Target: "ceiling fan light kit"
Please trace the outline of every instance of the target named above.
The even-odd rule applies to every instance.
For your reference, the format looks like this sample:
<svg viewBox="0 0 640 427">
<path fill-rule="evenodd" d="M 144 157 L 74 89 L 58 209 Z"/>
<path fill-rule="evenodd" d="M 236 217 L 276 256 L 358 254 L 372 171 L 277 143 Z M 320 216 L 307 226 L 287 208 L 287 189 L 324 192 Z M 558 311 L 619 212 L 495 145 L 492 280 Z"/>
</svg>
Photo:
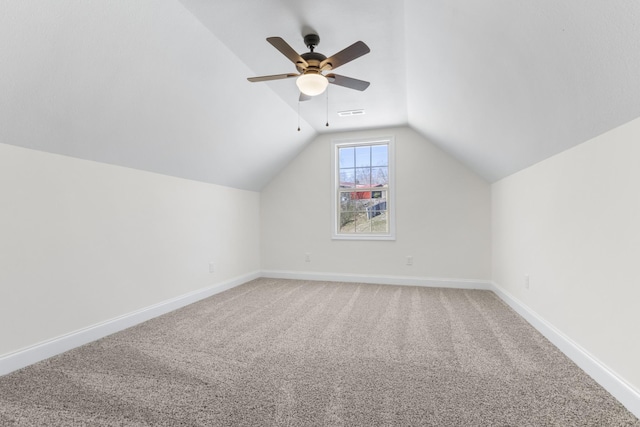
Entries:
<svg viewBox="0 0 640 427">
<path fill-rule="evenodd" d="M 313 74 L 304 74 L 298 77 L 296 81 L 296 85 L 303 94 L 310 96 L 316 96 L 322 94 L 326 89 L 329 83 L 326 77 L 320 74 Z"/>
<path fill-rule="evenodd" d="M 304 37 L 305 45 L 309 48 L 309 52 L 299 54 L 285 41 L 279 37 L 270 37 L 266 40 L 290 60 L 296 67 L 298 74 L 292 73 L 247 78 L 251 82 L 258 82 L 297 77 L 296 83 L 301 93 L 309 97 L 320 95 L 325 91 L 329 83 L 348 88 L 363 91 L 369 86 L 369 82 L 331 73 L 326 75 L 322 73 L 335 69 L 370 52 L 369 48 L 364 42 L 360 41 L 354 43 L 348 47 L 328 58 L 324 55 L 314 51 L 320 40 L 319 36 L 315 34 L 309 34 Z"/>
</svg>

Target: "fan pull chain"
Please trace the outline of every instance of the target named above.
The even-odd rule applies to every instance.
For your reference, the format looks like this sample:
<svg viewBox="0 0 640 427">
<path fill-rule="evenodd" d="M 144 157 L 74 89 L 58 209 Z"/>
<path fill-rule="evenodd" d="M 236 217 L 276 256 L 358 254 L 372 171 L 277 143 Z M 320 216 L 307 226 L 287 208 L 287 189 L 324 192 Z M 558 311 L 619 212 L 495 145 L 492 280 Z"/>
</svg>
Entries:
<svg viewBox="0 0 640 427">
<path fill-rule="evenodd" d="M 329 113 L 329 87 L 327 87 L 326 90 L 326 127 L 329 127 L 329 119 L 328 121 Z"/>
<path fill-rule="evenodd" d="M 299 133 L 300 131 L 300 101 L 298 98 L 298 127 L 297 129 Z"/>
</svg>

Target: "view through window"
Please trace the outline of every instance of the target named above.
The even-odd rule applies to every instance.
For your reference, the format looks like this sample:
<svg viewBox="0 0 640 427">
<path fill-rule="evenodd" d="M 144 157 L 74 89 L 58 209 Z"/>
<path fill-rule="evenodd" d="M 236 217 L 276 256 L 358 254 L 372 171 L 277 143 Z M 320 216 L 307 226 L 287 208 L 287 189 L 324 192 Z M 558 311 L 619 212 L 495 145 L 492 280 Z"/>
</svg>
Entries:
<svg viewBox="0 0 640 427">
<path fill-rule="evenodd" d="M 390 206 L 390 140 L 384 140 L 366 143 L 350 143 L 336 144 L 335 158 L 336 172 L 336 235 L 345 237 L 372 236 L 387 237 L 391 236 Z"/>
</svg>

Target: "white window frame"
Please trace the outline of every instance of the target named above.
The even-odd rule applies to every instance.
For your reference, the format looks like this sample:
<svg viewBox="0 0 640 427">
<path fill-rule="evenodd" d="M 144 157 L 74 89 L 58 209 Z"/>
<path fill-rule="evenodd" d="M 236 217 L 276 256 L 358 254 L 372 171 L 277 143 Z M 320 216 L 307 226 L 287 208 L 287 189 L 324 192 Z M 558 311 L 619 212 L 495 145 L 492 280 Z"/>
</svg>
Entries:
<svg viewBox="0 0 640 427">
<path fill-rule="evenodd" d="M 396 208 L 395 197 L 395 141 L 393 136 L 386 136 L 384 137 L 378 137 L 351 139 L 341 139 L 333 140 L 331 146 L 331 193 L 332 239 L 337 240 L 396 240 L 395 213 Z M 339 176 L 339 168 L 337 163 L 338 155 L 338 148 L 348 146 L 362 146 L 380 144 L 383 143 L 388 145 L 388 177 L 389 181 L 387 191 L 387 197 L 388 233 L 339 233 Z"/>
</svg>

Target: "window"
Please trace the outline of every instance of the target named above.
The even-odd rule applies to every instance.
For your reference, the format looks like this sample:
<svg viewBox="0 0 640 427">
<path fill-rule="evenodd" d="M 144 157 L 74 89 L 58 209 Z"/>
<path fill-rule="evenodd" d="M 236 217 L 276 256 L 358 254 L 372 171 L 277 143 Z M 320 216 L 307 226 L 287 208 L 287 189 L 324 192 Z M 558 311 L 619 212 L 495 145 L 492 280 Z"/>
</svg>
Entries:
<svg viewBox="0 0 640 427">
<path fill-rule="evenodd" d="M 394 214 L 393 163 L 393 138 L 379 138 L 381 139 L 340 141 L 333 141 L 332 167 L 333 173 L 332 185 L 333 189 L 333 239 L 350 239 L 391 240 L 395 239 Z"/>
</svg>

